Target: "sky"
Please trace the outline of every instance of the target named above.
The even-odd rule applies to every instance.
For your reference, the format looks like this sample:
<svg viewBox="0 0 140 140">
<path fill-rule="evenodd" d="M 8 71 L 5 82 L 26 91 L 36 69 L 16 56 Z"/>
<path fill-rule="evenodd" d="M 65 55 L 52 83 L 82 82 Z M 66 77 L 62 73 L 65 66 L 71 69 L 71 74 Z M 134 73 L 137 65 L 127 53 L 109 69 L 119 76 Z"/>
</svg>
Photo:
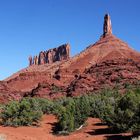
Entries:
<svg viewBox="0 0 140 140">
<path fill-rule="evenodd" d="M 28 55 L 37 55 L 40 51 L 44 51 L 61 45 L 66 43 L 70 43 L 71 47 L 71 56 L 73 56 L 85 49 L 88 46 L 96 42 L 102 34 L 103 30 L 103 20 L 106 13 L 110 14 L 112 22 L 113 34 L 124 41 L 128 43 L 131 47 L 140 52 L 140 0 L 0 0 L 0 81 L 6 78 L 12 74 L 28 66 Z"/>
</svg>

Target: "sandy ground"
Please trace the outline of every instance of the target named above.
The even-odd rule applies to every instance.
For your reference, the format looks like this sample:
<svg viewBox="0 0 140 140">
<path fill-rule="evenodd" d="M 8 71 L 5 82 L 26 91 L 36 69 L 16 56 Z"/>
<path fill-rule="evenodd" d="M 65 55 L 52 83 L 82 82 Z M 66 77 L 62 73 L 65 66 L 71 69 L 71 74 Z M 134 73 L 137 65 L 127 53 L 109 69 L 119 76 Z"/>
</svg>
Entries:
<svg viewBox="0 0 140 140">
<path fill-rule="evenodd" d="M 54 126 L 54 125 L 57 121 L 57 119 L 52 115 L 46 115 L 45 117 L 44 115 L 40 127 L 20 127 L 16 128 L 10 127 L 6 127 L 0 126 L 0 140 L 106 140 L 104 139 L 113 140 L 124 140 L 129 139 L 129 135 L 131 134 L 112 134 L 106 125 L 103 125 L 99 119 L 94 118 L 90 118 L 87 120 L 87 124 L 89 124 L 80 130 L 75 132 L 74 132 L 68 136 L 57 136 L 52 134 L 52 130 Z"/>
</svg>

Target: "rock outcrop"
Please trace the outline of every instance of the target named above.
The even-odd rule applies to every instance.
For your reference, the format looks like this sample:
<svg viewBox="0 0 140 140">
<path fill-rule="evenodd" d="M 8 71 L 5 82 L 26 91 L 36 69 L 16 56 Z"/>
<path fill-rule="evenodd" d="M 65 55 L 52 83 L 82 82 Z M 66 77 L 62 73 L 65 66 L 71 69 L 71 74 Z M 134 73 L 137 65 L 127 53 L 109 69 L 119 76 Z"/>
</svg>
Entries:
<svg viewBox="0 0 140 140">
<path fill-rule="evenodd" d="M 0 81 L 0 103 L 4 103 L 12 100 L 20 100 L 24 95 L 24 93 L 15 89 L 10 87 L 7 82 L 3 81 Z"/>
<path fill-rule="evenodd" d="M 58 47 L 59 48 L 55 48 L 45 51 L 41 51 L 39 54 L 39 56 L 34 56 L 33 59 L 30 55 L 29 60 L 29 66 L 34 65 L 40 65 L 47 64 L 45 63 L 51 64 L 57 61 L 59 61 L 68 60 L 70 57 L 70 46 L 69 44 L 65 44 Z"/>
<path fill-rule="evenodd" d="M 130 59 L 121 58 L 119 59 L 106 60 L 104 61 L 94 65 L 89 68 L 83 73 L 73 80 L 69 86 L 67 92 L 68 96 L 75 96 L 85 94 L 87 93 L 98 92 L 105 89 L 114 89 L 116 88 L 122 92 L 124 92 L 127 87 L 128 90 L 129 86 L 131 89 L 140 86 L 140 62 L 135 62 L 134 60 Z"/>
</svg>

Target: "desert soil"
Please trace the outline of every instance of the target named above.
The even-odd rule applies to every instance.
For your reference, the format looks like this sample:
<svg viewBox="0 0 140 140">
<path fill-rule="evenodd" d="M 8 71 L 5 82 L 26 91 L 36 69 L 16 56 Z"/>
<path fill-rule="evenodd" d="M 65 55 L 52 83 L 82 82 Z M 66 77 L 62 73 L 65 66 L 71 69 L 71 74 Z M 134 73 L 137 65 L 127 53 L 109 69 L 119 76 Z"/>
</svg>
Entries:
<svg viewBox="0 0 140 140">
<path fill-rule="evenodd" d="M 0 140 L 106 140 L 104 139 L 112 140 L 116 140 L 129 139 L 130 134 L 119 134 L 111 133 L 109 129 L 106 125 L 102 124 L 100 120 L 96 118 L 89 118 L 87 121 L 87 125 L 80 130 L 77 131 L 67 136 L 59 136 L 53 135 L 53 131 L 54 125 L 57 121 L 56 117 L 52 115 L 47 115 L 43 116 L 41 123 L 39 127 L 19 127 L 17 128 L 0 126 Z"/>
</svg>

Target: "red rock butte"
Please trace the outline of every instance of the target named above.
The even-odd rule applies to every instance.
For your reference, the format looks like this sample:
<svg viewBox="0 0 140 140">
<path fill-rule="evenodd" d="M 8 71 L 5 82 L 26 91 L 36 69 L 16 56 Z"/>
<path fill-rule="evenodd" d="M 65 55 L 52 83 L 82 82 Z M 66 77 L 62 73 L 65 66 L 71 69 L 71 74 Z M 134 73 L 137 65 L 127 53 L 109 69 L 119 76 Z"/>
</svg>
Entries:
<svg viewBox="0 0 140 140">
<path fill-rule="evenodd" d="M 0 97 L 1 101 L 8 99 L 17 99 L 28 96 L 35 97 L 33 96 L 48 98 L 55 98 L 63 96 L 73 96 L 81 94 L 88 92 L 97 91 L 105 87 L 110 87 L 114 88 L 116 84 L 119 84 L 121 91 L 124 88 L 126 83 L 136 84 L 139 83 L 140 77 L 140 63 L 139 65 L 140 57 L 140 53 L 132 49 L 129 45 L 118 38 L 112 34 L 112 29 L 110 16 L 107 13 L 104 18 L 103 33 L 100 38 L 97 42 L 93 44 L 88 46 L 85 50 L 70 59 L 70 45 L 66 44 L 54 49 L 39 53 L 39 56 L 33 58 L 29 57 L 29 62 L 30 66 L 14 74 L 0 83 Z M 59 90 L 58 94 L 54 94 L 52 90 L 54 85 L 64 90 Z"/>
<path fill-rule="evenodd" d="M 36 65 L 40 65 L 47 64 L 45 63 L 51 64 L 57 61 L 59 61 L 68 60 L 70 57 L 70 46 L 69 44 L 65 44 L 60 46 L 56 48 L 54 48 L 46 51 L 42 51 L 38 54 L 40 55 L 38 57 L 37 55 L 33 57 L 31 55 L 29 58 L 29 66 Z"/>
</svg>

